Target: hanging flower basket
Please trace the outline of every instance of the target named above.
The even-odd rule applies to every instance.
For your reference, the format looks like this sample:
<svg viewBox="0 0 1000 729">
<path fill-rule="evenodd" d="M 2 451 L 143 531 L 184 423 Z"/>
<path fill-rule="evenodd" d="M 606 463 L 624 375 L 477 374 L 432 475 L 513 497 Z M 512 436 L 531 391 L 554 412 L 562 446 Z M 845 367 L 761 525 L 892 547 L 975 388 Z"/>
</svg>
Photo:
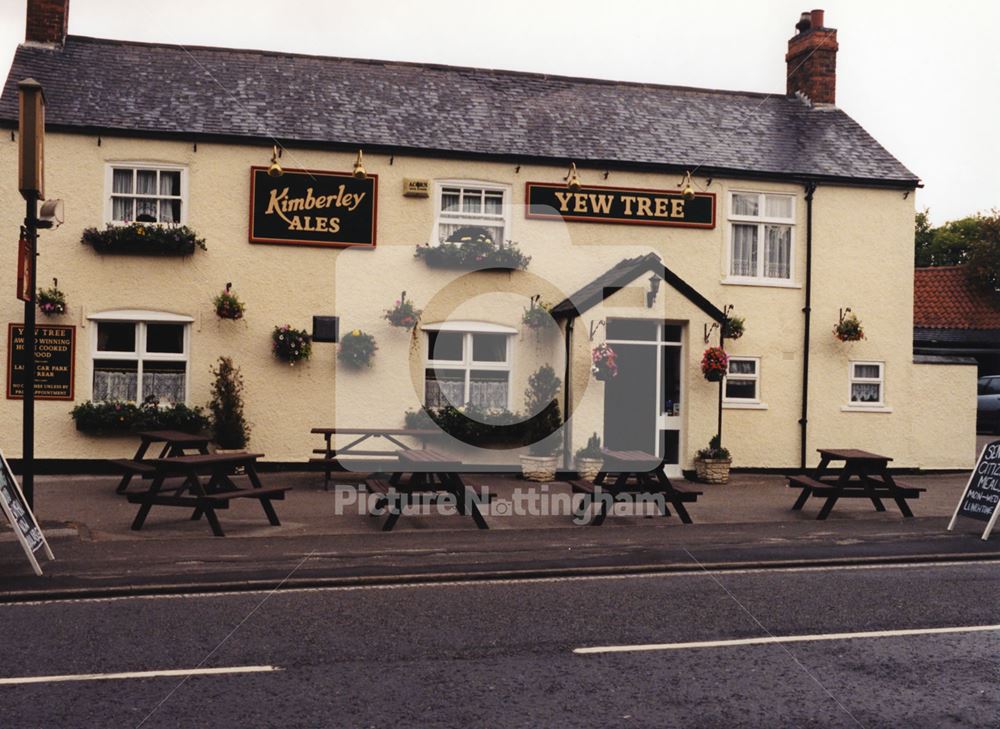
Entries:
<svg viewBox="0 0 1000 729">
<path fill-rule="evenodd" d="M 475 226 L 465 226 L 457 230 L 446 241 L 435 246 L 425 245 L 416 247 L 415 257 L 422 260 L 430 267 L 476 270 L 500 269 L 505 270 L 525 270 L 531 258 L 521 252 L 517 245 L 511 241 L 503 242 L 495 242 L 486 228 Z"/>
<path fill-rule="evenodd" d="M 82 235 L 81 242 L 92 246 L 97 253 L 153 255 L 170 256 L 192 254 L 196 247 L 207 250 L 205 240 L 197 236 L 195 232 L 186 226 L 134 223 L 127 225 L 109 225 L 102 231 L 95 228 L 86 228 Z"/>
<path fill-rule="evenodd" d="M 722 336 L 727 339 L 736 340 L 743 336 L 745 329 L 745 318 L 736 316 L 730 316 L 723 322 L 722 329 Z"/>
<path fill-rule="evenodd" d="M 544 302 L 537 302 L 533 300 L 529 308 L 525 308 L 522 317 L 522 324 L 537 332 L 553 324 L 553 320 L 550 314 L 551 306 Z"/>
<path fill-rule="evenodd" d="M 866 338 L 864 332 L 861 322 L 854 313 L 847 313 L 834 328 L 833 332 L 837 339 L 843 342 L 859 341 Z"/>
<path fill-rule="evenodd" d="M 337 358 L 340 362 L 357 369 L 371 366 L 372 360 L 378 348 L 374 337 L 356 328 L 343 337 L 338 348 Z"/>
<path fill-rule="evenodd" d="M 599 381 L 607 381 L 618 376 L 619 371 L 616 360 L 616 354 L 612 348 L 605 343 L 600 345 L 592 350 L 592 372 L 595 378 Z"/>
<path fill-rule="evenodd" d="M 705 379 L 711 382 L 720 382 L 727 373 L 728 367 L 728 356 L 724 350 L 720 347 L 711 347 L 705 350 L 701 363 L 701 369 Z"/>
<path fill-rule="evenodd" d="M 244 316 L 245 306 L 243 302 L 232 292 L 230 283 L 227 283 L 225 288 L 214 300 L 215 310 L 218 317 L 222 319 L 238 320 Z"/>
<path fill-rule="evenodd" d="M 67 309 L 65 293 L 58 289 L 57 279 L 53 279 L 53 287 L 46 289 L 38 288 L 37 299 L 38 309 L 44 314 L 48 316 L 53 316 L 65 314 Z"/>
<path fill-rule="evenodd" d="M 309 334 L 302 330 L 297 330 L 287 324 L 283 326 L 276 326 L 272 333 L 272 350 L 275 357 L 286 362 L 291 366 L 300 361 L 308 360 L 311 354 L 311 340 Z"/>
<path fill-rule="evenodd" d="M 406 293 L 404 290 L 401 295 L 392 308 L 385 311 L 384 318 L 389 321 L 392 326 L 403 328 L 408 330 L 413 328 L 419 319 L 422 312 L 414 307 L 412 301 L 406 299 Z"/>
</svg>

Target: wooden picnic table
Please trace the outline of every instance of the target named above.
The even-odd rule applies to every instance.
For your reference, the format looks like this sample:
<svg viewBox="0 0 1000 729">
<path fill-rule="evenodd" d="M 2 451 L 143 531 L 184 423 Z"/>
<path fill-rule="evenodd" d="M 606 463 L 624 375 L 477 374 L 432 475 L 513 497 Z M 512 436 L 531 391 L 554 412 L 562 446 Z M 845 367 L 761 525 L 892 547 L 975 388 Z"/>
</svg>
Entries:
<svg viewBox="0 0 1000 729">
<path fill-rule="evenodd" d="M 158 457 L 162 458 L 186 455 L 190 449 L 202 454 L 207 454 L 210 437 L 171 430 L 159 430 L 157 431 L 144 431 L 137 433 L 141 441 L 137 451 L 131 459 L 110 459 L 110 463 L 124 471 L 123 477 L 116 488 L 116 493 L 125 493 L 133 476 L 151 477 L 154 471 L 149 461 L 144 458 L 151 444 L 162 442 L 164 445 Z"/>
<path fill-rule="evenodd" d="M 395 453 L 397 459 L 396 470 L 386 477 L 381 474 L 375 474 L 365 482 L 369 492 L 377 496 L 373 511 L 375 515 L 383 509 L 388 509 L 388 517 L 382 527 L 383 531 L 390 531 L 402 514 L 402 510 L 407 504 L 420 502 L 419 494 L 431 494 L 430 504 L 442 495 L 448 495 L 454 498 L 460 514 L 470 516 L 481 530 L 489 528 L 478 507 L 475 495 L 461 478 L 460 471 L 463 464 L 455 459 L 432 449 L 403 449 Z"/>
<path fill-rule="evenodd" d="M 914 516 L 907 503 L 908 498 L 916 499 L 925 489 L 897 481 L 889 472 L 888 464 L 893 458 L 858 449 L 835 449 L 817 449 L 821 457 L 818 467 L 809 475 L 789 477 L 789 487 L 802 489 L 791 510 L 801 510 L 810 496 L 826 499 L 817 517 L 818 521 L 826 519 L 837 501 L 842 498 L 865 498 L 871 501 L 876 511 L 882 512 L 886 510 L 881 498 L 892 498 L 905 518 Z M 833 462 L 843 462 L 843 466 L 838 469 L 829 468 Z"/>
<path fill-rule="evenodd" d="M 140 530 L 153 505 L 193 508 L 192 520 L 197 520 L 204 514 L 215 536 L 225 536 L 216 514 L 216 509 L 226 509 L 233 498 L 249 498 L 258 500 L 271 526 L 281 526 L 271 501 L 283 499 L 290 487 L 264 487 L 255 468 L 256 460 L 264 455 L 257 453 L 183 455 L 148 461 L 154 469 L 151 487 L 147 491 L 127 494 L 128 502 L 141 504 L 132 526 L 132 530 Z M 242 466 L 253 488 L 239 488 L 231 478 L 232 469 Z M 180 476 L 184 481 L 178 486 L 165 486 L 166 479 Z"/>
<path fill-rule="evenodd" d="M 349 459 L 360 458 L 390 460 L 395 458 L 395 450 L 370 450 L 358 447 L 370 439 L 384 439 L 399 449 L 408 450 L 412 449 L 400 438 L 415 438 L 421 440 L 421 447 L 425 448 L 427 439 L 441 434 L 441 430 L 401 428 L 392 429 L 382 428 L 313 427 L 310 433 L 324 435 L 325 447 L 313 449 L 313 453 L 322 455 L 310 459 L 310 463 L 318 463 L 324 466 L 324 488 L 328 490 L 332 470 L 351 472 L 341 460 L 344 456 Z M 347 436 L 357 436 L 347 444 L 339 448 L 334 445 L 334 439 L 336 435 Z M 355 462 L 362 465 L 366 462 Z"/>
<path fill-rule="evenodd" d="M 682 522 L 688 524 L 693 523 L 683 503 L 694 503 L 703 492 L 676 488 L 666 474 L 663 461 L 655 455 L 641 451 L 626 451 L 604 450 L 602 469 L 591 483 L 580 479 L 569 482 L 574 491 L 585 494 L 578 513 L 583 513 L 591 502 L 600 501 L 601 507 L 591 524 L 598 527 L 603 523 L 609 512 L 608 500 L 600 497 L 606 491 L 612 500 L 626 494 L 662 494 L 661 511 L 663 516 L 671 515 L 667 503 L 673 506 Z"/>
</svg>

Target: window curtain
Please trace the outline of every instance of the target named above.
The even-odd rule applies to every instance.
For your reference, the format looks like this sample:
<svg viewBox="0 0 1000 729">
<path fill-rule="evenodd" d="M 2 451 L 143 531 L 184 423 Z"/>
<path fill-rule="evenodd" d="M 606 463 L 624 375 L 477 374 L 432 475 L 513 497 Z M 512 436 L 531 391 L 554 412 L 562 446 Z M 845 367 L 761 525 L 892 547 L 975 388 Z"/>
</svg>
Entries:
<svg viewBox="0 0 1000 729">
<path fill-rule="evenodd" d="M 790 279 L 791 228 L 787 226 L 766 226 L 766 239 L 764 269 L 764 276 L 767 278 Z"/>
<path fill-rule="evenodd" d="M 729 375 L 754 375 L 756 368 L 756 362 L 751 360 L 741 360 L 731 359 L 729 362 Z"/>
<path fill-rule="evenodd" d="M 136 177 L 136 195 L 156 195 L 158 190 L 157 183 L 157 171 L 139 170 Z M 136 198 L 136 220 L 143 222 L 156 222 L 158 218 L 158 203 L 157 199 Z"/>
<path fill-rule="evenodd" d="M 880 398 L 880 385 L 876 383 L 856 383 L 852 385 L 852 402 L 879 402 Z"/>
<path fill-rule="evenodd" d="M 131 195 L 132 191 L 133 171 L 129 169 L 114 169 L 112 184 L 112 219 L 118 221 L 131 221 L 133 217 L 132 209 L 134 201 L 129 197 L 115 197 L 121 194 Z"/>
<path fill-rule="evenodd" d="M 162 196 L 176 197 L 176 200 L 161 200 L 159 204 L 160 206 L 160 213 L 159 218 L 160 222 L 177 223 L 180 221 L 180 172 L 160 172 L 159 194 Z"/>
<path fill-rule="evenodd" d="M 757 239 L 758 229 L 756 225 L 748 225 L 734 224 L 732 231 L 731 275 L 738 276 L 755 276 L 757 272 Z"/>
<path fill-rule="evenodd" d="M 456 223 L 451 223 L 441 222 L 439 226 L 439 242 L 445 242 L 460 228 L 472 226 L 485 228 L 490 236 L 492 241 L 497 244 L 503 242 L 503 226 L 485 224 L 484 222 L 474 218 L 470 218 L 469 220 Z"/>
<path fill-rule="evenodd" d="M 94 377 L 93 397 L 94 401 L 105 401 L 110 400 L 137 401 L 137 372 L 100 370 L 95 370 Z"/>
<path fill-rule="evenodd" d="M 142 381 L 143 385 L 142 389 L 144 398 L 154 397 L 162 403 L 175 403 L 185 401 L 185 374 L 181 372 L 148 372 L 144 371 Z"/>
<path fill-rule="evenodd" d="M 432 408 L 439 408 L 449 406 L 460 407 L 465 404 L 463 380 L 443 380 L 427 379 L 425 387 L 425 407 Z"/>
<path fill-rule="evenodd" d="M 477 379 L 473 377 L 470 381 L 470 404 L 480 409 L 506 409 L 508 401 L 508 381 L 494 378 L 488 379 Z"/>
</svg>

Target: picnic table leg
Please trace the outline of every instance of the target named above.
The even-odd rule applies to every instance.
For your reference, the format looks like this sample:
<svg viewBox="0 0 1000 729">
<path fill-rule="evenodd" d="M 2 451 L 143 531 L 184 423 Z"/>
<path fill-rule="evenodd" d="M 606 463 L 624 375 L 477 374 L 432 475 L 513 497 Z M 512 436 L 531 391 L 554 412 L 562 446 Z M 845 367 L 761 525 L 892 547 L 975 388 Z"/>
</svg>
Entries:
<svg viewBox="0 0 1000 729">
<path fill-rule="evenodd" d="M 261 497 L 259 500 L 262 508 L 266 515 L 271 526 L 280 526 L 280 521 L 273 506 L 269 497 Z M 259 476 L 253 463 L 248 463 L 245 467 L 245 474 L 254 489 L 259 489 L 264 487 L 259 478 Z"/>
<path fill-rule="evenodd" d="M 141 530 L 142 526 L 152 507 L 152 500 L 161 488 L 165 478 L 164 476 L 157 476 L 153 481 L 149 489 L 145 494 L 145 500 L 141 504 L 138 512 L 130 528 L 136 531 Z"/>
<path fill-rule="evenodd" d="M 802 509 L 812 492 L 811 486 L 802 486 L 800 494 L 793 505 L 792 510 L 798 511 Z"/>
<path fill-rule="evenodd" d="M 382 527 L 382 531 L 391 531 L 402 514 L 402 510 L 404 505 L 405 495 L 397 490 L 395 499 L 389 497 L 387 500 L 388 517 Z"/>
<path fill-rule="evenodd" d="M 825 520 L 838 500 L 839 496 L 836 494 L 829 496 L 821 509 L 817 517 L 817 520 Z"/>
<path fill-rule="evenodd" d="M 441 482 L 446 488 L 453 489 L 459 502 L 461 514 L 471 516 L 479 529 L 489 529 L 488 525 L 478 507 L 476 495 L 470 487 L 466 486 L 458 474 L 438 474 Z"/>
<path fill-rule="evenodd" d="M 913 517 L 913 514 L 909 507 L 905 497 L 899 494 L 900 489 L 886 469 L 881 475 L 884 481 L 889 486 L 890 491 L 894 492 L 893 498 L 904 517 Z"/>
<path fill-rule="evenodd" d="M 845 486 L 852 475 L 856 476 L 861 483 L 863 489 L 877 512 L 882 512 L 886 511 L 885 506 L 875 492 L 874 482 L 870 479 L 870 475 L 866 467 L 859 465 L 856 467 L 847 464 L 839 481 Z"/>
<path fill-rule="evenodd" d="M 201 508 L 211 528 L 214 536 L 224 537 L 225 535 L 214 509 L 211 505 L 206 505 Z"/>
</svg>

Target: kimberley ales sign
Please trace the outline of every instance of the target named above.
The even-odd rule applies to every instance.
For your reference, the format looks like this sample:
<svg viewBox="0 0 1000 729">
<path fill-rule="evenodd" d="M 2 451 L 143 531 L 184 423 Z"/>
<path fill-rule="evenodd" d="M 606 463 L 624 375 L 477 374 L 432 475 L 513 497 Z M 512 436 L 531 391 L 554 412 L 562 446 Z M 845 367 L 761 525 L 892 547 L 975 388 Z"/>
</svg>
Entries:
<svg viewBox="0 0 1000 729">
<path fill-rule="evenodd" d="M 349 173 L 286 169 L 280 177 L 269 177 L 265 167 L 251 167 L 250 242 L 337 247 L 360 246 L 374 247 L 376 238 L 377 176 L 358 178 Z"/>
<path fill-rule="evenodd" d="M 575 191 L 567 189 L 565 184 L 526 182 L 527 217 L 562 220 L 570 222 L 597 222 L 703 228 L 715 228 L 715 193 L 696 193 L 693 200 L 685 200 L 681 193 L 661 190 L 588 186 Z"/>
</svg>

